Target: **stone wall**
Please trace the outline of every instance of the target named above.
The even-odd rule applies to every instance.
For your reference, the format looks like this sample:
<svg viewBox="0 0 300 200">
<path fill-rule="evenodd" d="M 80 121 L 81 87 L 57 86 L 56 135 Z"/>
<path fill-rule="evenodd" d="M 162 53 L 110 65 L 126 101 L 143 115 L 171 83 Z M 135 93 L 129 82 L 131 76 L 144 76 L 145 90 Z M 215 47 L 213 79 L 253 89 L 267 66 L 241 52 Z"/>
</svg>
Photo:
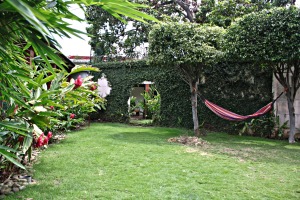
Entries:
<svg viewBox="0 0 300 200">
<path fill-rule="evenodd" d="M 277 117 L 278 114 L 280 121 L 281 126 L 284 122 L 285 122 L 289 120 L 289 116 L 287 100 L 285 94 L 284 94 L 275 102 L 274 107 L 274 112 Z M 297 93 L 294 104 L 295 108 L 296 124 L 296 128 L 299 129 L 300 129 L 300 90 L 298 90 Z M 273 77 L 273 88 L 274 98 L 276 98 L 284 89 L 276 79 L 277 78 Z"/>
</svg>

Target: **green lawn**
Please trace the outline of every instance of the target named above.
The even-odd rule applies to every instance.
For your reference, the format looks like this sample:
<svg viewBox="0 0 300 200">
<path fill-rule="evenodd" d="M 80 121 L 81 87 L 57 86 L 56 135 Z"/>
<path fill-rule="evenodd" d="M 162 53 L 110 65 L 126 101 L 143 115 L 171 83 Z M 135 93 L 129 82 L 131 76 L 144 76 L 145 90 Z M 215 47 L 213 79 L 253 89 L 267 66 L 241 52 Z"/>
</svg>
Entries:
<svg viewBox="0 0 300 200">
<path fill-rule="evenodd" d="M 168 138 L 186 134 L 186 130 L 178 129 L 128 126 L 121 124 L 103 123 L 105 124 L 92 124 L 88 129 L 70 133 L 65 140 L 58 144 L 51 146 L 40 154 L 39 162 L 34 165 L 34 178 L 38 181 L 37 185 L 32 185 L 24 190 L 7 198 L 8 199 L 27 199 L 31 198 L 35 200 L 53 199 L 57 200 L 92 199 L 204 199 L 261 199 L 300 199 L 300 144 L 290 145 L 285 141 L 268 140 L 259 138 L 234 136 L 220 133 L 210 133 L 205 138 L 210 144 L 203 147 L 190 147 L 167 142 Z"/>
</svg>

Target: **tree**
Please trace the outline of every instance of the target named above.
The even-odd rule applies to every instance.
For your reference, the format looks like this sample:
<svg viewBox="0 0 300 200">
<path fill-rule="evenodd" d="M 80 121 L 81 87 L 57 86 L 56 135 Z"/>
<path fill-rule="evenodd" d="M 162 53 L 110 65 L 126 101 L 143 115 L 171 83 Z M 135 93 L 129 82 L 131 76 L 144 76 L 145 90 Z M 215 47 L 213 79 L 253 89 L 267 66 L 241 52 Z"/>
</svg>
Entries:
<svg viewBox="0 0 300 200">
<path fill-rule="evenodd" d="M 230 26 L 233 21 L 237 18 L 242 17 L 242 16 L 250 13 L 253 12 L 261 10 L 265 8 L 270 8 L 272 5 L 269 3 L 264 1 L 246 0 L 221 0 L 216 2 L 215 0 L 205 0 L 201 2 L 201 6 L 198 13 L 197 12 L 196 21 L 199 23 L 210 23 L 210 24 L 226 28 L 226 27 Z"/>
<path fill-rule="evenodd" d="M 260 12 L 247 15 L 235 24 L 230 27 L 225 37 L 225 47 L 227 52 L 232 58 L 239 59 L 256 63 L 263 67 L 269 67 L 273 69 L 274 75 L 279 82 L 283 87 L 288 89 L 286 93 L 290 119 L 290 129 L 289 142 L 291 143 L 295 142 L 294 136 L 295 132 L 295 113 L 294 102 L 297 91 L 300 86 L 300 28 L 299 24 L 300 18 L 300 12 L 299 8 L 293 7 L 288 8 L 276 8 L 269 10 L 264 10 Z"/>
<path fill-rule="evenodd" d="M 190 22 L 202 24 L 209 24 L 219 26 L 226 28 L 237 18 L 249 13 L 267 8 L 271 6 L 271 4 L 267 2 L 258 0 L 218 0 L 220 1 L 212 0 L 160 0 L 129 0 L 133 2 L 145 3 L 148 7 L 143 9 L 144 12 L 154 16 L 162 21 L 185 22 Z M 90 43 L 96 57 L 100 57 L 104 55 L 114 57 L 119 54 L 124 54 L 129 58 L 135 58 L 139 55 L 134 50 L 135 48 L 144 43 L 148 42 L 148 34 L 150 30 L 150 25 L 134 20 L 130 22 L 130 31 L 123 22 L 114 19 L 109 13 L 98 6 L 91 6 L 87 8 L 87 18 L 90 25 L 87 29 L 88 33 L 92 35 Z"/>
<path fill-rule="evenodd" d="M 194 126 L 194 132 L 197 137 L 200 134 L 199 129 L 197 107 L 197 102 L 198 86 L 202 77 L 203 69 L 211 66 L 218 61 L 222 53 L 219 49 L 219 45 L 220 39 L 223 33 L 223 29 L 219 27 L 202 26 L 191 23 L 166 23 L 154 26 L 149 34 L 149 59 L 150 63 L 157 64 L 164 66 L 174 67 L 174 70 L 178 70 L 178 72 L 186 83 L 189 85 L 191 94 L 192 114 Z"/>
<path fill-rule="evenodd" d="M 104 56 L 108 56 L 110 60 L 123 53 L 130 58 L 134 58 L 137 56 L 134 51 L 134 48 L 147 40 L 148 31 L 146 31 L 148 25 L 143 23 L 139 21 L 131 21 L 131 29 L 129 30 L 126 23 L 117 19 L 109 13 L 98 6 L 89 6 L 86 13 L 87 13 L 86 17 L 90 25 L 87 29 L 87 32 L 92 36 L 90 42 L 91 47 L 93 50 L 96 57 L 101 59 Z M 129 20 L 125 18 L 125 16 L 124 19 Z"/>
</svg>

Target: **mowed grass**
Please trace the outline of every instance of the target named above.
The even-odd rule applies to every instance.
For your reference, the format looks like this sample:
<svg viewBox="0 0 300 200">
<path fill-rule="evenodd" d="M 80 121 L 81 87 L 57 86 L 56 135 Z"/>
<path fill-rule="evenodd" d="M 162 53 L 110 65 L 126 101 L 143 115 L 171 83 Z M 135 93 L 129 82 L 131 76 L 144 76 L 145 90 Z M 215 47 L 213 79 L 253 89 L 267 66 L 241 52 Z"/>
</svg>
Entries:
<svg viewBox="0 0 300 200">
<path fill-rule="evenodd" d="M 187 130 L 179 129 L 144 127 L 136 127 L 119 124 L 106 123 L 100 124 L 94 123 L 87 129 L 68 134 L 67 138 L 60 143 L 51 146 L 40 154 L 39 160 L 34 166 L 34 178 L 38 183 L 30 186 L 18 193 L 7 197 L 6 199 L 32 199 L 36 200 L 53 199 L 57 200 L 70 199 L 191 199 L 273 199 L 300 199 L 300 144 L 290 145 L 285 141 L 268 140 L 259 138 L 234 136 L 220 133 L 210 133 L 204 139 L 210 143 L 202 147 L 191 147 L 167 142 L 168 138 L 186 134 Z"/>
</svg>

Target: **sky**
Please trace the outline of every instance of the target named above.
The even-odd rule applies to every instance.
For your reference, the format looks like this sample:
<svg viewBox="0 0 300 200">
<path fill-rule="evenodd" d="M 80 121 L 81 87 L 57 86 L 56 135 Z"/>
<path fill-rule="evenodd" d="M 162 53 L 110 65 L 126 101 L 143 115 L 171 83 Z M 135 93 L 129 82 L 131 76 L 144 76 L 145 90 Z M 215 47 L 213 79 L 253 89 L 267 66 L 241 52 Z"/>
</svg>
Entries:
<svg viewBox="0 0 300 200">
<path fill-rule="evenodd" d="M 81 39 L 77 37 L 73 36 L 69 39 L 70 38 L 65 38 L 55 37 L 57 41 L 58 41 L 62 48 L 60 48 L 61 52 L 66 56 L 72 56 L 70 55 L 81 56 L 90 56 L 91 54 L 91 48 L 89 44 L 90 37 L 86 36 L 87 35 L 82 35 L 82 39 Z M 86 23 L 81 23 L 77 21 L 71 21 L 69 22 L 73 25 L 71 27 L 79 30 L 83 32 L 86 32 L 86 27 L 89 25 Z M 84 19 L 84 13 L 79 7 L 73 6 L 69 9 L 79 17 Z M 300 8 L 300 0 L 296 0 L 296 6 Z"/>
<path fill-rule="evenodd" d="M 89 42 L 90 38 L 89 37 L 85 35 L 81 35 L 82 39 L 79 38 L 75 36 L 71 36 L 71 38 L 61 38 L 57 36 L 54 36 L 55 38 L 61 46 L 60 51 L 66 56 L 74 55 L 77 56 L 90 56 L 91 50 L 91 48 L 88 42 Z M 81 23 L 77 21 L 72 20 L 74 21 L 69 20 L 68 22 L 72 24 L 71 27 L 79 30 L 83 32 L 86 32 L 86 27 L 89 25 L 86 23 Z M 73 6 L 69 9 L 75 14 L 79 17 L 83 19 L 84 19 L 84 12 L 78 7 Z"/>
</svg>

